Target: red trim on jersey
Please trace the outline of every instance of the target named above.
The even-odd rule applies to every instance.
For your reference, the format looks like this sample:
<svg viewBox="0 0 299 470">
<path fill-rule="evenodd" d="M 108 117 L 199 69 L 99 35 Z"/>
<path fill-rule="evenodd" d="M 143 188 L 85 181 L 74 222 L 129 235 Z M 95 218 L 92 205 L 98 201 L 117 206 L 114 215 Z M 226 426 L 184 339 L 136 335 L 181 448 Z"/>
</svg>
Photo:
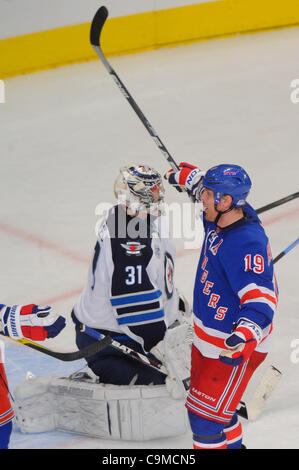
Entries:
<svg viewBox="0 0 299 470">
<path fill-rule="evenodd" d="M 225 341 L 224 339 L 209 335 L 197 325 L 194 322 L 194 329 L 196 336 L 200 339 L 213 345 L 223 349 L 227 349 L 225 345 Z"/>
<path fill-rule="evenodd" d="M 263 293 L 261 290 L 257 289 L 252 289 L 244 294 L 241 299 L 240 302 L 241 305 L 243 305 L 246 301 L 261 298 L 259 297 L 263 297 L 270 301 L 274 303 L 276 307 L 277 302 L 276 298 L 270 295 L 271 294 Z"/>
<path fill-rule="evenodd" d="M 1 414 L 0 415 L 0 427 L 6 424 L 11 421 L 14 417 L 15 416 L 14 411 L 11 407 L 10 409 L 5 412 Z"/>
</svg>

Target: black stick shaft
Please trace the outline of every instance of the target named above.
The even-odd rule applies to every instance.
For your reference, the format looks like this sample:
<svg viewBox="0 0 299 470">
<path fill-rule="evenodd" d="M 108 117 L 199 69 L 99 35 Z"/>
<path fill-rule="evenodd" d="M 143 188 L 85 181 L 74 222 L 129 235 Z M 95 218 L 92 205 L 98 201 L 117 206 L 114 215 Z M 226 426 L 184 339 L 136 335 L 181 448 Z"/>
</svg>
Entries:
<svg viewBox="0 0 299 470">
<path fill-rule="evenodd" d="M 298 238 L 286 248 L 274 258 L 273 263 L 275 263 L 281 259 L 283 257 L 299 243 L 299 238 Z"/>
<path fill-rule="evenodd" d="M 27 338 L 17 340 L 12 338 L 8 337 L 10 339 L 33 349 L 56 359 L 67 362 L 74 361 L 88 357 L 95 354 L 105 348 L 110 344 L 110 340 L 108 337 L 104 338 L 100 341 L 95 341 L 93 344 L 89 345 L 82 349 L 76 351 L 70 352 L 64 352 L 54 351 L 49 349 L 42 345 L 35 343 Z M 0 334 L 6 337 L 2 332 Z"/>
<path fill-rule="evenodd" d="M 100 44 L 100 37 L 102 29 L 108 16 L 108 10 L 103 5 L 97 12 L 92 23 L 90 33 L 90 41 L 94 49 L 108 72 L 112 77 L 122 94 L 127 100 L 151 136 L 153 140 L 160 150 L 165 158 L 168 162 L 173 170 L 177 171 L 180 169 L 161 140 L 156 131 L 145 116 L 128 90 L 108 61 L 102 51 Z"/>
<path fill-rule="evenodd" d="M 257 214 L 263 213 L 264 212 L 275 207 L 277 207 L 298 197 L 299 197 L 299 192 L 297 192 L 280 199 L 262 207 L 256 210 Z"/>
<path fill-rule="evenodd" d="M 139 118 L 153 139 L 155 143 L 161 151 L 173 170 L 175 171 L 179 171 L 179 167 L 163 143 L 155 130 L 143 113 L 128 90 L 123 83 L 104 55 L 100 45 L 100 40 L 103 27 L 108 17 L 108 11 L 106 7 L 102 6 L 97 11 L 93 19 L 90 31 L 90 42 L 106 69 L 113 79 L 122 93 L 136 113 Z M 299 191 L 290 195 L 273 202 L 256 210 L 257 214 L 263 213 L 268 210 L 283 204 L 298 197 L 299 195 Z"/>
</svg>

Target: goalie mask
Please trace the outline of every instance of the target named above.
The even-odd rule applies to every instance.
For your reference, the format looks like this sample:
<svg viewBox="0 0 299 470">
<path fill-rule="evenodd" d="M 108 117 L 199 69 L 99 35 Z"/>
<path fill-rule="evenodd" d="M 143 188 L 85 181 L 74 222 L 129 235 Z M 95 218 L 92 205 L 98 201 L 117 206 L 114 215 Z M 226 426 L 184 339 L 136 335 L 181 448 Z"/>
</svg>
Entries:
<svg viewBox="0 0 299 470">
<path fill-rule="evenodd" d="M 115 182 L 114 189 L 115 196 L 121 204 L 125 204 L 134 214 L 143 211 L 150 213 L 161 213 L 163 204 L 165 191 L 163 185 L 161 175 L 154 169 L 146 165 L 133 165 L 120 168 L 120 173 Z"/>
</svg>

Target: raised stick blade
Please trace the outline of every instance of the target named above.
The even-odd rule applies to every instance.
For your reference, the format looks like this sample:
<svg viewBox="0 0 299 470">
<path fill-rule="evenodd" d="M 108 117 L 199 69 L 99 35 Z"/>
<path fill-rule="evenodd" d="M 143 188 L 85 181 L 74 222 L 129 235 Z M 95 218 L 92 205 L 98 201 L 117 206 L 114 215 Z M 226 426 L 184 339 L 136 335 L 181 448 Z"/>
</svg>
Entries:
<svg viewBox="0 0 299 470">
<path fill-rule="evenodd" d="M 100 44 L 100 37 L 102 29 L 108 16 L 108 11 L 106 7 L 102 5 L 97 11 L 94 17 L 91 25 L 90 34 L 90 41 L 92 45 L 93 46 L 97 46 L 97 48 Z"/>
</svg>

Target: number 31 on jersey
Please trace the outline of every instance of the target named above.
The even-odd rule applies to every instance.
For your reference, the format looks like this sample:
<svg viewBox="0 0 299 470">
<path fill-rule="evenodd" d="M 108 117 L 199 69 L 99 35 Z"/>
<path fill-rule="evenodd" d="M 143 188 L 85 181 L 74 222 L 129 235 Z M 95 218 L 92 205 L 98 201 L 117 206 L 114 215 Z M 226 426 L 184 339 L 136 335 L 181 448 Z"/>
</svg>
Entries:
<svg viewBox="0 0 299 470">
<path fill-rule="evenodd" d="M 131 285 L 140 284 L 138 285 L 142 284 L 142 265 L 138 265 L 136 266 L 126 266 L 125 271 L 127 274 L 127 278 L 125 281 L 126 285 L 131 286 Z"/>
</svg>

